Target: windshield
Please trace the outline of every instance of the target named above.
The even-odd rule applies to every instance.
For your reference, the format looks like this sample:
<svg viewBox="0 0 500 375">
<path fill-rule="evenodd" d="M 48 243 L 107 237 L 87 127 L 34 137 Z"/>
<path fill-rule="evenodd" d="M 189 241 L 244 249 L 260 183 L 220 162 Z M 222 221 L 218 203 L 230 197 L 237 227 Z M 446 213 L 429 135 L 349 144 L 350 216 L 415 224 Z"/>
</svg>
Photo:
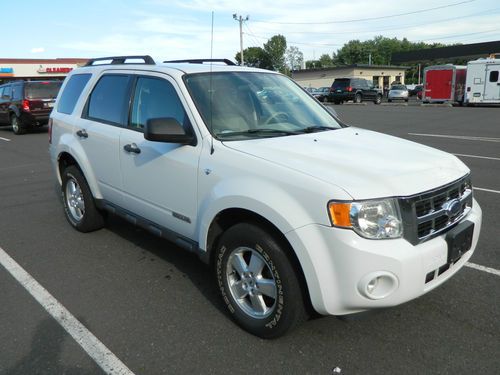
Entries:
<svg viewBox="0 0 500 375">
<path fill-rule="evenodd" d="M 228 140 L 240 140 L 244 139 L 302 134 L 307 132 L 322 131 L 341 128 L 341 126 L 325 108 L 287 77 L 273 73 L 251 72 L 217 72 L 215 73 L 199 73 L 186 76 L 185 81 L 193 99 L 210 132 L 219 139 Z"/>
<path fill-rule="evenodd" d="M 58 82 L 30 82 L 26 84 L 25 93 L 27 99 L 51 99 L 56 98 L 60 88 L 62 84 L 62 81 Z"/>
<path fill-rule="evenodd" d="M 393 85 L 391 88 L 391 90 L 407 90 L 406 86 L 402 85 Z"/>
</svg>

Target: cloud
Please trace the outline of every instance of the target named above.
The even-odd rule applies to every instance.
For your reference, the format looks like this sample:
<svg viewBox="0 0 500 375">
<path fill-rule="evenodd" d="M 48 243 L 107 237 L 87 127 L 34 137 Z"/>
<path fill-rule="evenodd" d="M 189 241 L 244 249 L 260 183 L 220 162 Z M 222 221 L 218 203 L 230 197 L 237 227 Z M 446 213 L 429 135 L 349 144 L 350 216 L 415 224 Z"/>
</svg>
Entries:
<svg viewBox="0 0 500 375">
<path fill-rule="evenodd" d="M 43 47 L 34 47 L 36 48 L 32 48 L 30 52 L 34 54 L 41 53 L 45 52 L 45 48 Z"/>
</svg>

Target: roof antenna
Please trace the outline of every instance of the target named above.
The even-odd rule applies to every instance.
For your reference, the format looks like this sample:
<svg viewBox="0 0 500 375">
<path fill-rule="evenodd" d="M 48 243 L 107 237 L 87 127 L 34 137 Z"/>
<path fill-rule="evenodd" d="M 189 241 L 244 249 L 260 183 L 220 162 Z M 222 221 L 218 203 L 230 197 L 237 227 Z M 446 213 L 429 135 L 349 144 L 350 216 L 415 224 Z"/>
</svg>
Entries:
<svg viewBox="0 0 500 375">
<path fill-rule="evenodd" d="M 213 63 L 211 60 L 210 65 L 210 72 L 209 89 L 210 109 L 210 123 L 211 143 L 210 154 L 212 155 L 214 152 L 214 145 L 213 122 L 213 100 L 212 77 L 212 69 Z M 212 11 L 211 37 L 211 45 L 210 58 L 212 61 L 213 55 L 213 44 L 214 22 L 214 11 Z"/>
</svg>

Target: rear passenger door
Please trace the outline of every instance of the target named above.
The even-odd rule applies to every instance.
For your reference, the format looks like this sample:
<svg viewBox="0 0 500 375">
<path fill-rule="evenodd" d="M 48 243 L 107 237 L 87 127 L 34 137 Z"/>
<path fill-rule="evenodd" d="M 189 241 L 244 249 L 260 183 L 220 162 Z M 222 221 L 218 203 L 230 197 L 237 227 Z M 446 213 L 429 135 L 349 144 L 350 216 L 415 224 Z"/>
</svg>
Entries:
<svg viewBox="0 0 500 375">
<path fill-rule="evenodd" d="M 144 75 L 136 78 L 132 95 L 132 102 L 128 127 L 121 132 L 119 151 L 120 155 L 125 208 L 151 221 L 189 238 L 193 237 L 196 223 L 197 209 L 197 177 L 198 163 L 201 151 L 201 141 L 195 146 L 170 143 L 149 141 L 145 139 L 143 133 L 147 120 L 153 118 L 175 118 L 189 132 L 194 132 L 183 98 L 174 80 L 166 76 Z"/>
<path fill-rule="evenodd" d="M 131 84 L 132 79 L 130 75 L 117 72 L 103 74 L 95 85 L 87 100 L 81 121 L 78 122 L 74 129 L 75 135 L 84 151 L 84 155 L 88 158 L 89 165 L 93 172 L 100 191 L 104 199 L 118 205 L 122 205 L 122 197 L 121 193 L 122 185 L 120 166 L 120 133 L 127 121 L 128 108 Z"/>
</svg>

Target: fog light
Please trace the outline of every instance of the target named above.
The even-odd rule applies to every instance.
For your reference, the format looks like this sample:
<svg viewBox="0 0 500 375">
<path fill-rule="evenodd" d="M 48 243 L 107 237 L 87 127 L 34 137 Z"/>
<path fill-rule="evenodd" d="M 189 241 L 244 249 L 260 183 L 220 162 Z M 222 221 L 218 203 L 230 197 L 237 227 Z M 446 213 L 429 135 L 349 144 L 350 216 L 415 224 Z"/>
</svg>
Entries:
<svg viewBox="0 0 500 375">
<path fill-rule="evenodd" d="M 360 294 L 367 298 L 374 300 L 386 298 L 394 292 L 398 288 L 399 284 L 397 277 L 393 274 L 389 272 L 385 271 L 381 271 L 377 272 L 374 272 L 364 276 L 358 284 L 358 290 Z"/>
</svg>

